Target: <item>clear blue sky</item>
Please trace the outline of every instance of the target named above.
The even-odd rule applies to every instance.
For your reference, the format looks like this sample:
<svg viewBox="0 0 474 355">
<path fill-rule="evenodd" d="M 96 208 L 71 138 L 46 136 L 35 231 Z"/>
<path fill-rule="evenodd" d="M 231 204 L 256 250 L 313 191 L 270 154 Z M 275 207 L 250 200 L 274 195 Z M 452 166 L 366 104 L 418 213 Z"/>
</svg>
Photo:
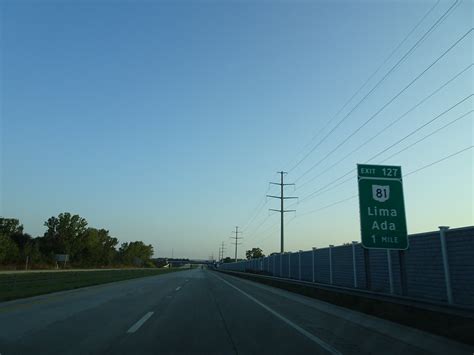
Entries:
<svg viewBox="0 0 474 355">
<path fill-rule="evenodd" d="M 440 1 L 417 28 L 354 99 L 322 132 L 324 125 L 356 91 L 436 2 L 432 1 L 228 1 L 1 1 L 1 216 L 20 218 L 27 232 L 35 236 L 44 234 L 43 221 L 66 210 L 84 216 L 91 226 L 106 228 L 121 241 L 141 240 L 154 245 L 157 254 L 204 258 L 216 253 L 220 242 L 225 241 L 228 249 L 233 226 L 245 227 L 243 250 L 259 245 L 267 253 L 279 250 L 278 217 L 267 213 L 268 208 L 277 208 L 277 201 L 269 201 L 256 209 L 268 189 L 269 180 L 277 181 L 276 171 L 291 168 L 316 133 L 315 144 L 361 99 L 455 1 Z M 364 128 L 308 174 L 300 176 L 365 121 L 473 26 L 472 1 L 461 1 L 448 16 L 366 100 L 312 154 L 287 176 L 288 182 L 297 181 L 296 190 L 287 190 L 301 199 L 340 176 L 454 104 L 473 93 L 472 67 L 380 136 L 335 167 L 327 168 L 473 62 L 473 38 L 470 34 L 411 87 Z M 405 178 L 405 195 L 409 233 L 435 230 L 438 225 L 463 226 L 473 224 L 473 149 Z M 355 179 L 304 203 L 296 204 L 297 214 L 287 214 L 287 245 L 290 251 L 360 240 L 357 198 L 311 214 L 304 214 L 358 193 Z M 401 165 L 405 174 L 473 144 L 472 113 L 385 163 Z M 377 159 L 375 163 L 473 109 L 471 98 Z M 321 176 L 301 187 L 305 181 L 323 172 Z"/>
</svg>

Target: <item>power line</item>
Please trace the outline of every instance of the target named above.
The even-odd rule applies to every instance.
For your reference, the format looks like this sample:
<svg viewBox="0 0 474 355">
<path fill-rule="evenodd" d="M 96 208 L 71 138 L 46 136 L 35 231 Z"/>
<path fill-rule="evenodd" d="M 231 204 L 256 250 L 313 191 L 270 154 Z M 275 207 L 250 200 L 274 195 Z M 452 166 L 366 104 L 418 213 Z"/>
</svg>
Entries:
<svg viewBox="0 0 474 355">
<path fill-rule="evenodd" d="M 262 242 L 266 240 L 271 236 L 272 236 L 275 231 L 275 227 L 279 226 L 276 224 L 275 224 L 271 226 L 273 227 L 269 229 L 268 228 L 268 233 L 266 234 L 261 233 L 264 237 L 258 239 L 259 242 Z M 287 224 L 288 225 L 290 222 L 287 223 Z"/>
<path fill-rule="evenodd" d="M 252 225 L 250 224 L 249 223 L 247 229 L 244 229 L 244 233 L 245 231 L 248 235 L 252 235 L 255 234 L 257 230 L 265 224 L 265 222 L 274 214 L 268 214 L 257 226 L 255 229 L 253 229 L 252 233 L 249 233 L 248 228 Z M 267 204 L 268 200 L 265 203 L 261 208 L 262 208 Z M 268 198 L 267 194 L 266 196 L 265 194 L 265 198 Z M 270 189 L 267 189 L 267 193 L 269 190 Z M 255 214 L 255 218 L 258 214 L 258 212 L 256 216 Z M 269 186 L 271 185 L 269 182 Z"/>
<path fill-rule="evenodd" d="M 255 234 L 257 230 L 261 228 L 264 223 L 265 225 L 265 223 L 272 215 L 273 214 L 268 214 L 257 226 L 253 231 L 251 234 L 251 235 Z M 246 233 L 248 233 L 247 230 Z"/>
<path fill-rule="evenodd" d="M 438 19 L 409 50 L 400 58 L 397 62 L 372 88 L 367 94 L 363 96 L 363 97 L 326 135 L 290 170 L 292 170 L 300 164 L 324 142 L 356 109 L 384 82 L 389 75 L 403 63 L 406 59 L 419 45 L 438 25 L 444 21 L 457 4 L 459 0 L 456 0 Z M 306 172 L 295 181 L 297 181 L 307 173 Z"/>
<path fill-rule="evenodd" d="M 419 168 L 404 175 L 404 177 L 411 175 L 428 168 L 439 163 L 449 159 L 462 153 L 468 150 L 473 148 L 474 146 L 471 145 L 447 156 L 440 159 L 436 161 Z"/>
<path fill-rule="evenodd" d="M 437 133 L 474 112 L 474 110 L 471 110 L 455 119 L 451 121 L 427 135 L 398 151 L 383 160 L 378 164 L 380 164 L 407 150 L 412 147 Z M 349 179 L 344 180 L 338 184 L 332 186 L 326 189 L 322 188 L 318 190 L 310 196 L 307 197 L 301 200 L 299 203 L 303 203 L 309 200 L 313 197 L 315 197 L 334 189 L 354 179 L 355 175 L 349 177 Z M 346 176 L 347 174 L 343 175 Z"/>
<path fill-rule="evenodd" d="M 333 116 L 327 121 L 322 129 L 318 130 L 318 132 L 310 141 L 300 152 L 304 151 L 320 134 L 322 132 L 326 129 L 330 122 L 332 122 L 361 91 L 380 70 L 392 57 L 398 50 L 407 40 L 411 35 L 421 24 L 429 14 L 433 11 L 435 7 L 439 4 L 440 0 L 438 0 L 424 15 L 411 30 L 395 48 L 391 52 L 378 67 L 365 81 L 356 91 L 344 104 L 337 112 L 334 116 Z M 289 172 L 293 171 L 297 167 L 312 153 L 310 152 L 300 160 L 292 167 L 289 170 Z"/>
<path fill-rule="evenodd" d="M 260 233 L 259 234 L 254 240 L 255 241 L 256 241 L 260 240 L 262 235 L 268 235 L 268 232 L 278 226 L 278 222 L 276 222 L 270 225 L 264 230 Z"/>
<path fill-rule="evenodd" d="M 334 206 L 345 202 L 355 198 L 358 197 L 358 194 L 356 194 L 338 201 L 311 211 L 307 212 L 297 216 L 296 218 L 300 217 L 317 212 Z"/>
<path fill-rule="evenodd" d="M 474 64 L 471 63 L 465 68 L 459 72 L 435 90 L 421 100 L 400 116 L 394 120 L 375 134 L 370 136 L 367 140 L 365 140 L 358 146 L 336 162 L 327 168 L 317 175 L 303 183 L 299 185 L 297 189 L 300 189 L 307 185 L 326 173 L 353 154 L 371 142 L 394 125 L 404 118 L 410 113 L 420 106 L 455 80 L 463 74 L 468 70 L 472 68 Z"/>
<path fill-rule="evenodd" d="M 404 174 L 403 178 L 417 173 L 430 167 L 463 153 L 473 148 L 474 146 L 472 145 L 457 151 L 437 160 L 421 167 L 409 172 Z M 359 195 L 356 194 L 330 204 L 324 206 L 297 216 L 296 215 L 295 219 L 300 217 L 320 211 L 345 202 L 355 198 Z"/>
<path fill-rule="evenodd" d="M 244 231 L 247 227 L 251 226 L 252 223 L 258 215 L 258 214 L 262 208 L 266 205 L 267 200 L 266 198 L 266 194 L 265 194 L 258 204 L 257 205 L 257 206 L 253 211 L 251 215 L 251 217 L 242 229 L 244 229 Z M 267 191 L 268 193 L 268 190 Z"/>
<path fill-rule="evenodd" d="M 339 181 L 350 174 L 353 173 L 354 170 L 352 168 L 351 170 L 347 172 L 339 177 L 331 181 L 322 187 L 311 193 L 299 201 L 299 203 L 302 203 L 307 200 L 321 193 L 326 191 L 325 189 L 330 186 Z"/>
<path fill-rule="evenodd" d="M 465 102 L 474 95 L 474 94 L 470 94 L 445 110 L 406 135 L 392 144 L 377 153 L 369 159 L 364 162 L 368 163 L 374 159 L 395 146 L 399 144 L 414 134 L 422 129 L 440 118 L 452 110 L 456 107 Z M 302 203 L 313 197 L 330 190 L 334 188 L 333 187 L 326 189 L 330 186 L 339 181 L 345 177 L 353 173 L 353 168 L 344 174 L 337 178 L 331 181 L 322 187 L 313 192 L 298 202 Z M 448 124 L 415 142 L 412 146 L 418 143 L 448 126 Z M 461 116 L 450 123 L 451 124 L 460 119 L 461 119 L 473 111 L 469 111 Z M 351 181 L 348 179 L 335 186 L 339 186 L 348 181 Z M 392 157 L 397 154 L 402 153 L 401 152 L 394 154 L 389 157 Z"/>
<path fill-rule="evenodd" d="M 337 184 L 332 186 L 333 182 L 324 186 L 323 188 L 319 189 L 300 201 L 299 203 L 303 203 L 308 201 L 320 195 L 336 188 L 354 179 L 354 176 L 350 176 L 349 179 L 346 179 L 341 182 Z M 345 174 L 343 177 L 347 176 L 349 174 Z M 329 186 L 329 188 L 324 188 L 327 187 Z M 353 172 L 353 170 L 350 171 Z"/>
<path fill-rule="evenodd" d="M 427 135 L 398 151 L 383 160 L 378 164 L 380 164 L 407 150 L 412 147 L 437 133 L 474 112 L 474 110 L 471 110 L 455 119 L 451 121 Z M 349 177 L 349 179 L 344 180 L 338 184 L 332 186 L 326 189 L 322 188 L 318 190 L 313 194 L 301 200 L 299 203 L 303 203 L 309 200 L 313 197 L 315 197 L 334 189 L 354 179 L 355 175 Z"/>
<path fill-rule="evenodd" d="M 471 114 L 474 112 L 474 110 L 471 110 L 451 121 L 427 135 L 398 151 L 394 153 L 380 162 L 381 163 L 382 163 L 405 151 L 426 139 L 446 128 L 458 121 Z"/>
<path fill-rule="evenodd" d="M 455 104 L 450 107 L 427 122 L 412 131 L 408 134 L 397 141 L 378 153 L 373 156 L 369 159 L 369 161 L 374 159 L 393 147 L 397 145 L 406 139 L 425 127 L 441 117 L 456 107 L 465 102 L 469 99 L 474 96 L 474 94 L 471 94 L 466 97 L 462 99 Z"/>
<path fill-rule="evenodd" d="M 417 81 L 428 71 L 435 65 L 446 55 L 453 49 L 473 31 L 473 27 L 463 35 L 453 44 L 447 49 L 434 61 L 417 76 L 413 79 L 401 90 L 394 96 L 375 113 L 334 148 L 321 159 L 312 166 L 296 179 L 297 182 L 308 173 L 318 166 L 322 162 L 338 149 L 363 128 L 376 117 L 381 112 L 393 102 L 404 92 L 409 88 Z"/>
<path fill-rule="evenodd" d="M 270 184 L 269 184 L 265 193 L 263 196 L 263 197 L 257 205 L 257 207 L 256 207 L 251 215 L 251 217 L 247 223 L 246 223 L 242 229 L 245 230 L 250 227 L 253 222 L 260 212 L 264 207 L 267 203 L 268 201 L 266 197 L 266 195 L 268 192 L 270 188 Z"/>
<path fill-rule="evenodd" d="M 268 184 L 268 187 L 266 192 L 261 201 L 254 210 L 249 221 L 249 222 L 246 223 L 244 228 L 243 229 L 244 232 L 248 233 L 248 230 L 256 219 L 256 218 L 261 212 L 268 202 L 267 196 L 266 195 L 268 192 L 270 188 L 270 184 Z M 254 232 L 258 230 L 268 219 L 271 215 L 267 215 L 255 229 Z"/>
</svg>

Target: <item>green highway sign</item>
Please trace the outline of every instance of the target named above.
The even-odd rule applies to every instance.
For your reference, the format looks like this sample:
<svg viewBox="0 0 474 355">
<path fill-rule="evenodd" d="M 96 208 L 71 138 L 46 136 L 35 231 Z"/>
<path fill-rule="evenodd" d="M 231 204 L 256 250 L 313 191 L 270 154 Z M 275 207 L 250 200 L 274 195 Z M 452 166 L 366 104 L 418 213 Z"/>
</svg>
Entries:
<svg viewBox="0 0 474 355">
<path fill-rule="evenodd" d="M 408 248 L 408 241 L 402 182 L 401 167 L 397 166 L 388 166 L 357 164 L 358 176 L 359 200 L 360 211 L 361 235 L 363 248 L 394 249 L 404 250 Z"/>
</svg>

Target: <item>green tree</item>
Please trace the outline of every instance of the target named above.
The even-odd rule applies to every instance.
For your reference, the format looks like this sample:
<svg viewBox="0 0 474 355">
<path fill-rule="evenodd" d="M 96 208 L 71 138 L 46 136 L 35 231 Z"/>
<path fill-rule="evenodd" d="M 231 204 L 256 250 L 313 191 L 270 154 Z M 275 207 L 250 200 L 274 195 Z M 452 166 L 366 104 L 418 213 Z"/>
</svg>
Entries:
<svg viewBox="0 0 474 355">
<path fill-rule="evenodd" d="M 246 258 L 250 260 L 251 259 L 263 257 L 265 256 L 260 248 L 252 248 L 251 250 L 247 250 L 246 253 Z"/>
<path fill-rule="evenodd" d="M 21 251 L 30 240 L 31 242 L 31 236 L 23 232 L 23 226 L 18 219 L 10 218 L 0 218 L 0 233 L 11 238 L 17 245 Z"/>
<path fill-rule="evenodd" d="M 42 242 L 43 251 L 48 254 L 68 254 L 72 262 L 78 262 L 82 251 L 86 247 L 84 242 L 87 229 L 87 221 L 78 215 L 72 215 L 67 212 L 59 214 L 59 217 L 51 217 L 44 224 L 47 229 L 44 235 Z"/>
<path fill-rule="evenodd" d="M 18 247 L 12 239 L 8 235 L 0 234 L 0 264 L 6 265 L 7 264 L 16 264 L 18 260 L 19 256 L 19 251 Z"/>
<path fill-rule="evenodd" d="M 16 256 L 16 260 L 12 260 L 10 255 L 10 263 L 24 262 L 26 257 L 28 254 L 27 246 L 32 242 L 32 238 L 29 234 L 23 233 L 23 226 L 18 219 L 10 218 L 0 218 L 0 234 L 10 238 L 10 240 L 16 244 L 16 251 L 12 254 Z M 6 245 L 11 243 L 9 241 Z"/>
<path fill-rule="evenodd" d="M 108 231 L 104 229 L 88 228 L 84 236 L 83 247 L 81 254 L 81 262 L 85 265 L 110 265 L 116 260 L 117 254 L 116 246 L 118 245 L 118 239 L 110 236 Z"/>
<path fill-rule="evenodd" d="M 29 261 L 30 267 L 35 264 L 40 263 L 47 262 L 44 257 L 40 250 L 40 238 L 35 238 L 28 242 L 25 246 L 23 252 L 23 259 L 29 258 Z"/>
<path fill-rule="evenodd" d="M 22 234 L 23 232 L 23 225 L 21 224 L 20 223 L 18 219 L 10 218 L 6 218 L 0 217 L 0 234 L 7 235 L 5 236 L 10 236 L 14 234 Z"/>
<path fill-rule="evenodd" d="M 120 258 L 123 263 L 127 265 L 142 265 L 148 263 L 153 255 L 153 246 L 145 244 L 141 241 L 122 243 L 119 252 Z"/>
<path fill-rule="evenodd" d="M 10 237 L 17 245 L 19 249 L 23 254 L 25 247 L 26 249 L 26 245 L 32 241 L 32 237 L 29 234 L 25 233 L 15 233 L 11 235 L 10 236 Z"/>
</svg>

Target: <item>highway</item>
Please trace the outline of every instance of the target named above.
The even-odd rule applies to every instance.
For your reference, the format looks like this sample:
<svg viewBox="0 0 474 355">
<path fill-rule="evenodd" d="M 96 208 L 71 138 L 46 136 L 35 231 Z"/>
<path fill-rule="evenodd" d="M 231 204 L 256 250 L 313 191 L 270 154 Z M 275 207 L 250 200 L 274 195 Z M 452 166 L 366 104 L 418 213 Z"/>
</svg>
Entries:
<svg viewBox="0 0 474 355">
<path fill-rule="evenodd" d="M 472 354 L 474 350 L 470 347 L 433 335 L 306 297 L 206 269 L 193 269 L 163 275 L 125 281 L 0 303 L 0 355 L 21 354 L 380 354 L 425 354 L 429 353 L 450 354 Z"/>
</svg>

